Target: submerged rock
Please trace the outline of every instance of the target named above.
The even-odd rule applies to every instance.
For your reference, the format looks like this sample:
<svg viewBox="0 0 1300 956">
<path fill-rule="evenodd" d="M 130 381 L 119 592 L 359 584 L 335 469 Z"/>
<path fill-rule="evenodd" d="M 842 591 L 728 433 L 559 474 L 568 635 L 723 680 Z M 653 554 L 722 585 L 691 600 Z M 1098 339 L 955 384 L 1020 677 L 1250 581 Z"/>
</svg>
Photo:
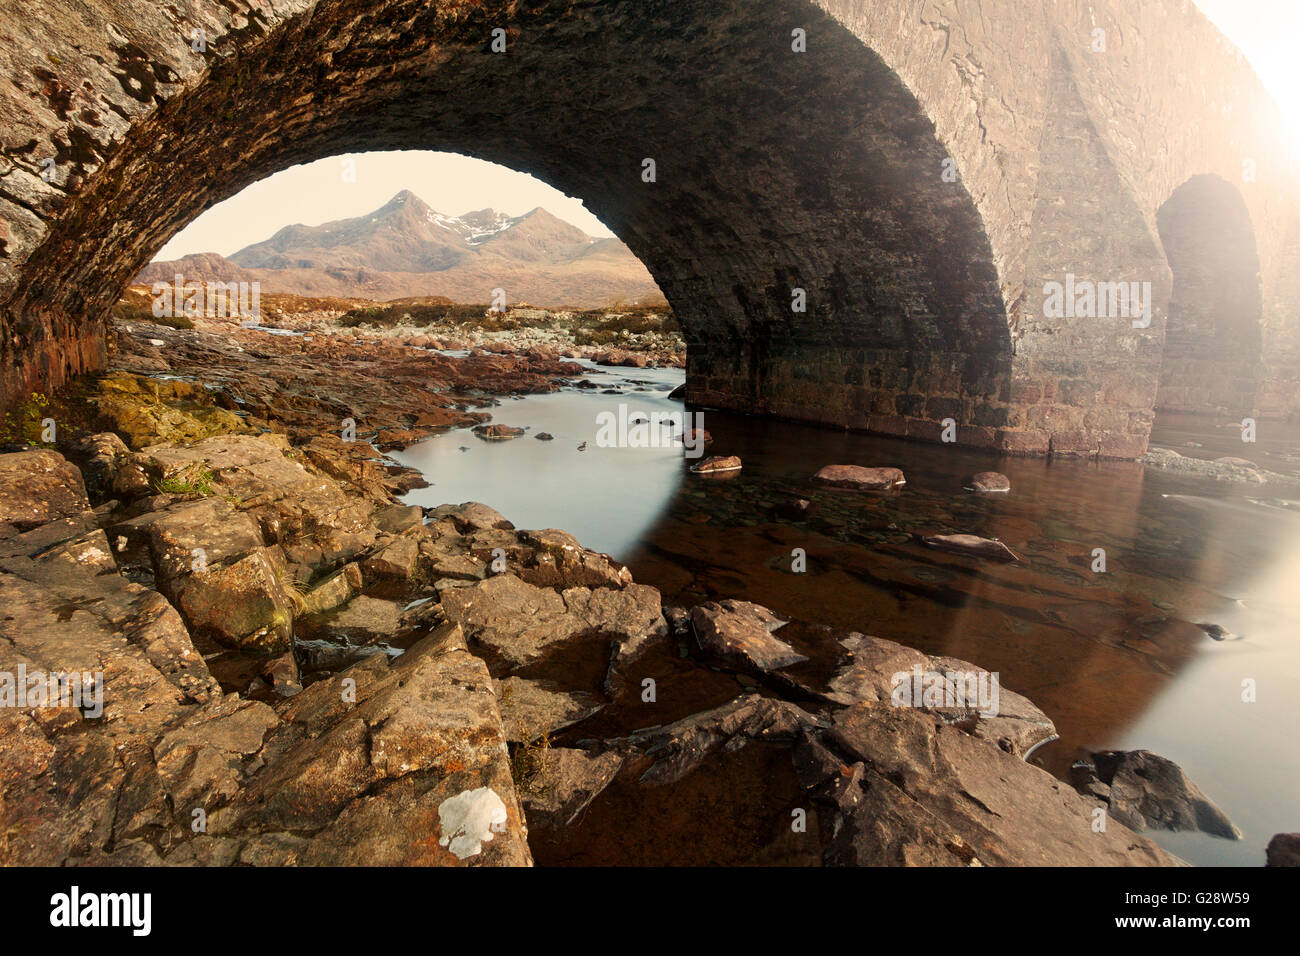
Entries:
<svg viewBox="0 0 1300 956">
<path fill-rule="evenodd" d="M 1009 478 L 998 472 L 987 471 L 977 473 L 970 477 L 964 484 L 965 489 L 971 491 L 979 493 L 1006 493 L 1011 491 L 1011 484 Z"/>
<path fill-rule="evenodd" d="M 808 659 L 771 633 L 787 623 L 766 608 L 750 602 L 725 600 L 720 602 L 710 602 L 693 608 L 690 615 L 691 625 L 701 649 L 734 667 L 767 673 Z"/>
<path fill-rule="evenodd" d="M 867 467 L 852 465 L 829 465 L 820 469 L 812 478 L 814 483 L 831 487 L 871 491 L 886 491 L 896 489 L 907 482 L 901 469 L 890 467 Z"/>
<path fill-rule="evenodd" d="M 969 534 L 943 534 L 923 537 L 923 541 L 927 546 L 941 550 L 992 560 L 1011 562 L 1019 561 L 1019 557 L 1004 544 L 996 539 L 985 538 Z"/>
</svg>

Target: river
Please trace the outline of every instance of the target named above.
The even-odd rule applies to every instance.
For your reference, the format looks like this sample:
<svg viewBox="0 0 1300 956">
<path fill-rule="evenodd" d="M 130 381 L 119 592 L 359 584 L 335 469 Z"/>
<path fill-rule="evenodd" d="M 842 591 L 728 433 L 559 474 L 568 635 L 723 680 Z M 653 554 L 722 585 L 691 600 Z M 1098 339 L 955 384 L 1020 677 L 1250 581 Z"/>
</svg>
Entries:
<svg viewBox="0 0 1300 956">
<path fill-rule="evenodd" d="M 1149 749 L 1174 761 L 1244 831 L 1241 842 L 1195 833 L 1150 832 L 1156 843 L 1198 865 L 1261 865 L 1270 836 L 1300 829 L 1300 652 L 1300 513 L 1258 487 L 1227 486 L 1128 463 L 1001 458 L 952 446 L 923 444 L 719 412 L 705 412 L 703 424 L 716 440 L 708 453 L 741 456 L 745 469 L 729 481 L 690 475 L 679 443 L 646 448 L 604 447 L 598 442 L 602 411 L 634 418 L 685 410 L 666 395 L 684 380 L 678 369 L 608 369 L 584 363 L 597 387 L 504 400 L 493 412 L 493 422 L 529 428 L 525 438 L 490 443 L 458 430 L 421 442 L 392 457 L 423 472 L 432 485 L 407 496 L 412 504 L 484 501 L 522 528 L 560 527 L 630 566 L 637 581 L 658 587 L 669 605 L 732 597 L 756 601 L 782 614 L 868 633 L 996 670 L 1004 687 L 1028 696 L 1054 720 L 1061 738 L 1037 750 L 1032 762 L 1063 778 L 1082 748 Z M 1235 454 L 1277 471 L 1297 473 L 1300 428 L 1260 422 L 1258 444 L 1245 445 L 1225 421 L 1181 416 L 1158 420 L 1152 443 L 1203 457 Z M 821 466 L 834 463 L 898 466 L 908 478 L 900 495 L 877 497 L 813 486 L 808 479 Z M 1001 539 L 1023 559 L 998 566 L 926 549 L 914 533 L 959 530 Z M 1012 480 L 1009 496 L 977 496 L 961 490 L 964 476 L 999 469 Z M 807 521 L 778 520 L 772 509 L 795 496 L 811 500 L 817 508 Z M 807 553 L 807 571 L 794 574 L 789 557 L 796 547 Z M 1228 633 L 1214 639 L 1200 624 L 1217 625 Z"/>
</svg>

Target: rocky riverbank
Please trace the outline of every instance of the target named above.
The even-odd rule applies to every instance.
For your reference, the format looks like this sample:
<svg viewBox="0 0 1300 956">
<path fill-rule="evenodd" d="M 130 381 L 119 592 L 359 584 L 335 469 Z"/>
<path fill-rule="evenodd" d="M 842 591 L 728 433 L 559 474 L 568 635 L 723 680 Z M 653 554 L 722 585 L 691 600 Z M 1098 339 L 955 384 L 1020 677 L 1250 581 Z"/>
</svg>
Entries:
<svg viewBox="0 0 1300 956">
<path fill-rule="evenodd" d="M 1178 813 L 1161 810 L 1167 794 L 1134 792 L 1112 757 L 1075 790 L 1024 759 L 1055 734 L 1050 717 L 1006 687 L 992 710 L 961 696 L 963 681 L 985 687 L 991 677 L 974 664 L 932 656 L 868 634 L 782 618 L 757 604 L 726 600 L 673 608 L 620 564 L 557 529 L 521 530 L 483 503 L 407 507 L 398 497 L 421 480 L 369 445 L 481 422 L 498 392 L 551 391 L 581 368 L 537 354 L 447 357 L 424 351 L 232 331 L 124 329 L 113 373 L 84 387 L 85 420 L 113 426 L 0 456 L 0 674 L 86 674 L 99 702 L 28 695 L 0 710 L 0 861 L 29 864 L 317 864 L 816 863 L 859 865 L 1169 865 L 1178 861 L 1121 823 L 1215 818 L 1185 779 Z M 896 707 L 895 674 L 934 674 L 933 694 Z M 340 434 L 340 419 L 352 418 L 357 441 Z M 1099 808 L 1115 807 L 1105 828 L 1095 826 Z"/>
</svg>

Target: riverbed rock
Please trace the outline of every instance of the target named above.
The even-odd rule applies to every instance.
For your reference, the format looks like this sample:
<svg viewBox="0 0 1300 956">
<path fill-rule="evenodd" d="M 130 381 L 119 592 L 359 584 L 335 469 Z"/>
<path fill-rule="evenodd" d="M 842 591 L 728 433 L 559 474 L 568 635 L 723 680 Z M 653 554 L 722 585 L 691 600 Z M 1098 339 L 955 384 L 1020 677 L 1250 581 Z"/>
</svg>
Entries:
<svg viewBox="0 0 1300 956">
<path fill-rule="evenodd" d="M 333 609 L 345 603 L 361 591 L 363 580 L 360 566 L 354 562 L 350 562 L 342 568 L 328 576 L 302 597 L 303 614 L 320 614 Z"/>
<path fill-rule="evenodd" d="M 742 468 L 742 462 L 740 458 L 735 456 L 710 456 L 689 467 L 692 473 L 708 475 L 739 472 Z"/>
<path fill-rule="evenodd" d="M 584 549 L 572 535 L 556 529 L 546 529 L 538 531 L 521 531 L 518 536 L 518 541 L 532 550 L 518 570 L 519 577 L 533 585 L 559 588 L 580 587 L 596 588 L 601 587 L 621 588 L 633 582 L 631 573 L 625 566 L 606 555 Z"/>
<path fill-rule="evenodd" d="M 6 523 L 19 530 L 29 530 L 54 519 L 72 516 L 88 510 L 90 505 L 80 471 L 55 450 L 38 450 L 0 454 L 0 523 Z"/>
<path fill-rule="evenodd" d="M 134 451 L 166 442 L 186 443 L 217 435 L 248 434 L 255 431 L 236 414 L 212 404 L 211 397 L 200 385 L 172 378 L 156 378 L 117 371 L 100 378 L 88 400 L 102 423 L 121 436 Z"/>
<path fill-rule="evenodd" d="M 176 602 L 191 629 L 212 636 L 217 642 L 251 654 L 280 654 L 292 646 L 293 624 L 295 605 L 267 549 L 258 549 L 227 565 L 209 567 L 177 579 L 167 585 L 168 593 Z"/>
<path fill-rule="evenodd" d="M 709 602 L 691 609 L 691 622 L 695 636 L 702 650 L 717 657 L 729 666 L 761 673 L 767 673 L 808 659 L 771 633 L 788 623 L 766 608 L 750 602 L 725 600 L 720 602 Z"/>
<path fill-rule="evenodd" d="M 890 467 L 868 467 L 852 465 L 829 465 L 820 469 L 812 478 L 814 483 L 830 487 L 867 491 L 889 491 L 900 487 L 907 482 L 901 469 Z"/>
<path fill-rule="evenodd" d="M 503 441 L 513 439 L 521 436 L 525 433 L 525 429 L 501 424 L 482 424 L 474 427 L 473 431 L 479 438 L 489 441 Z"/>
<path fill-rule="evenodd" d="M 467 502 L 457 505 L 444 505 L 434 509 L 430 514 L 435 520 L 445 518 L 449 519 L 460 533 L 464 534 L 476 531 L 494 529 L 513 530 L 515 526 L 496 510 L 486 505 L 476 502 Z"/>
<path fill-rule="evenodd" d="M 812 516 L 816 510 L 816 505 L 808 499 L 798 498 L 777 503 L 773 508 L 773 513 L 776 517 L 790 521 L 802 521 Z"/>
<path fill-rule="evenodd" d="M 679 781 L 721 750 L 731 752 L 756 742 L 792 744 L 802 732 L 822 726 L 818 719 L 793 703 L 747 693 L 719 707 L 687 717 L 664 726 L 649 729 L 624 738 L 605 740 L 604 747 L 625 754 L 636 753 L 636 759 L 628 758 L 629 765 L 635 764 L 639 782 L 646 785 L 661 786 Z"/>
<path fill-rule="evenodd" d="M 837 713 L 826 739 L 847 766 L 860 761 L 872 772 L 863 775 L 864 796 L 846 812 L 840 826 L 848 831 L 832 860 L 931 863 L 945 860 L 952 865 L 1178 865 L 1179 860 L 1114 820 L 1102 834 L 1091 829 L 1096 802 L 1079 795 L 1046 772 L 996 748 L 932 714 L 912 708 L 865 701 Z"/>
<path fill-rule="evenodd" d="M 284 444 L 284 436 L 231 436 L 204 439 L 191 445 L 151 447 L 144 452 L 152 468 L 165 477 L 199 466 L 210 472 L 215 494 L 237 501 L 235 507 L 257 521 L 268 544 L 309 541 L 321 549 L 322 561 L 337 565 L 371 546 L 377 533 L 371 523 L 373 503 L 347 491 L 332 478 L 307 471 Z"/>
<path fill-rule="evenodd" d="M 377 508 L 372 517 L 372 523 L 376 530 L 380 532 L 401 535 L 422 527 L 423 523 L 423 509 L 417 505 L 404 505 L 400 503 Z"/>
<path fill-rule="evenodd" d="M 110 431 L 82 437 L 74 444 L 73 449 L 83 462 L 82 471 L 88 490 L 101 498 L 115 498 L 127 501 L 150 494 L 152 487 L 140 456 L 130 451 L 120 437 Z"/>
<path fill-rule="evenodd" d="M 386 578 L 409 581 L 414 575 L 419 554 L 419 542 L 406 536 L 393 541 L 378 552 L 367 557 L 362 564 L 362 569 L 367 578 Z"/>
<path fill-rule="evenodd" d="M 1300 833 L 1282 833 L 1274 836 L 1269 842 L 1267 849 L 1267 867 L 1300 867 Z"/>
<path fill-rule="evenodd" d="M 545 682 L 514 677 L 494 682 L 502 721 L 509 742 L 529 743 L 584 719 L 600 710 L 603 705 L 587 693 L 563 691 Z"/>
<path fill-rule="evenodd" d="M 263 848 L 270 834 L 309 834 L 309 841 L 295 850 L 302 864 L 435 865 L 527 865 L 532 861 L 525 841 L 523 817 L 512 783 L 504 735 L 486 666 L 467 652 L 459 630 L 452 624 L 424 638 L 391 664 L 381 656 L 369 658 L 343 673 L 311 686 L 288 702 L 264 749 L 268 764 L 245 782 L 228 806 L 208 818 L 212 838 L 232 837 Z M 465 803 L 476 804 L 482 791 L 491 791 L 491 803 L 504 811 L 487 832 L 464 832 L 465 817 L 452 811 Z"/>
<path fill-rule="evenodd" d="M 924 536 L 922 540 L 927 546 L 937 549 L 984 559 L 1006 562 L 1019 561 L 1019 557 L 1000 541 L 975 535 L 962 533 Z"/>
<path fill-rule="evenodd" d="M 530 827 L 553 829 L 571 825 L 616 776 L 623 763 L 623 756 L 613 751 L 595 753 L 573 748 L 547 748 L 539 758 L 539 767 L 522 785 L 521 794 Z"/>
<path fill-rule="evenodd" d="M 1242 834 L 1225 813 L 1198 789 L 1175 763 L 1149 751 L 1101 751 L 1091 754 L 1091 761 L 1082 761 L 1072 766 L 1072 777 L 1077 787 L 1106 798 L 1110 817 L 1135 830 L 1198 830 L 1229 839 L 1240 839 Z"/>
<path fill-rule="evenodd" d="M 998 472 L 987 471 L 974 474 L 964 484 L 965 489 L 971 491 L 979 493 L 1009 493 L 1011 489 L 1011 483 L 1008 477 Z"/>
</svg>

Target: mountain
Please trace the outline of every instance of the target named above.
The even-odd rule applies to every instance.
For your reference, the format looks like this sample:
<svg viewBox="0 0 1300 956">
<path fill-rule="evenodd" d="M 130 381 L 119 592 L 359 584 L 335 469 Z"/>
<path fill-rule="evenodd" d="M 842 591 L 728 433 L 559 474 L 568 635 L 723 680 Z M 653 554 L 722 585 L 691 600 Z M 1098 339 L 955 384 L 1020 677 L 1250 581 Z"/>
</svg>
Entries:
<svg viewBox="0 0 1300 956">
<path fill-rule="evenodd" d="M 508 302 L 526 301 L 534 305 L 592 307 L 659 296 L 656 284 L 639 260 L 618 239 L 593 237 L 539 207 L 517 218 L 487 208 L 452 217 L 437 212 L 407 189 L 370 214 L 315 226 L 287 225 L 266 240 L 247 246 L 227 258 L 211 253 L 188 255 L 179 260 L 153 262 L 136 277 L 137 284 L 172 280 L 178 272 L 188 281 L 259 281 L 263 292 L 384 299 L 439 295 L 461 302 L 490 302 L 493 288 L 505 288 Z"/>
</svg>

